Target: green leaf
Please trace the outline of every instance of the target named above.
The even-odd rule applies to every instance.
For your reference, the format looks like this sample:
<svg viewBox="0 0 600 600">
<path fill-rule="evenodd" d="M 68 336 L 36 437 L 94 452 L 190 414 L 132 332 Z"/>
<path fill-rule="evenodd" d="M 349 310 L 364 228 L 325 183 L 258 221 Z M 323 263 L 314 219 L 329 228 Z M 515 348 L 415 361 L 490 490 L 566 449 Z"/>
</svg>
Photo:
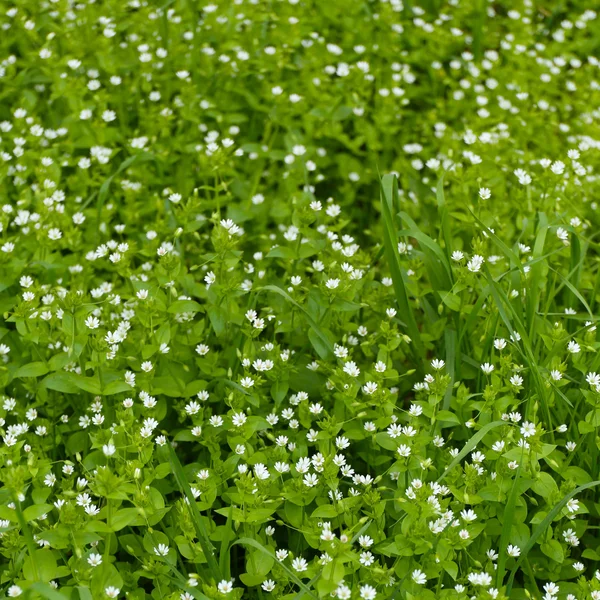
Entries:
<svg viewBox="0 0 600 600">
<path fill-rule="evenodd" d="M 557 563 L 562 564 L 565 558 L 563 549 L 560 543 L 556 539 L 552 539 L 547 542 L 541 544 L 540 549 L 543 553 Z"/>
<path fill-rule="evenodd" d="M 33 362 L 20 367 L 15 373 L 15 377 L 19 377 L 24 378 L 41 376 L 47 374 L 49 370 L 46 364 L 42 362 Z"/>
<path fill-rule="evenodd" d="M 73 373 L 69 373 L 69 378 L 73 383 L 76 386 L 81 390 L 83 390 L 95 395 L 101 395 L 102 393 L 99 380 L 96 376 L 92 377 L 86 377 Z"/>
<path fill-rule="evenodd" d="M 43 549 L 41 550 L 37 550 L 32 557 L 27 557 L 23 566 L 23 573 L 26 579 L 30 581 L 34 581 L 37 579 L 47 582 L 51 581 L 56 576 L 57 562 L 52 550 Z M 37 569 L 37 577 L 33 567 L 32 560 L 35 561 Z"/>
<path fill-rule="evenodd" d="M 328 519 L 330 518 L 334 518 L 338 516 L 338 512 L 334 506 L 326 504 L 318 507 L 311 513 L 311 518 L 324 518 Z"/>
<path fill-rule="evenodd" d="M 217 337 L 222 337 L 224 334 L 226 329 L 226 325 L 228 318 L 228 314 L 226 310 L 222 307 L 218 306 L 210 306 L 207 310 L 210 322 Z"/>
<path fill-rule="evenodd" d="M 70 600 L 70 596 L 67 596 L 59 592 L 46 583 L 40 582 L 34 582 L 24 591 L 23 597 L 27 600 L 32 597 L 34 592 L 48 600 Z"/>
<path fill-rule="evenodd" d="M 110 529 L 115 532 L 120 530 L 124 528 L 137 519 L 140 514 L 140 509 L 136 508 L 125 508 L 117 511 L 112 517 L 110 521 Z"/>
<path fill-rule="evenodd" d="M 203 308 L 198 302 L 190 300 L 177 300 L 170 305 L 167 312 L 177 314 L 182 313 L 203 312 Z"/>
<path fill-rule="evenodd" d="M 47 504 L 33 504 L 23 510 L 23 515 L 25 519 L 29 522 L 37 519 L 43 515 L 48 513 L 53 510 L 54 506 Z"/>
<path fill-rule="evenodd" d="M 102 395 L 112 395 L 125 392 L 130 392 L 132 388 L 124 381 L 120 381 L 116 380 L 118 381 L 113 381 L 107 384 L 102 390 Z"/>
<path fill-rule="evenodd" d="M 41 381 L 42 385 L 48 389 L 57 391 L 68 394 L 79 393 L 80 389 L 78 386 L 73 383 L 69 373 L 56 372 L 50 374 Z"/>
</svg>

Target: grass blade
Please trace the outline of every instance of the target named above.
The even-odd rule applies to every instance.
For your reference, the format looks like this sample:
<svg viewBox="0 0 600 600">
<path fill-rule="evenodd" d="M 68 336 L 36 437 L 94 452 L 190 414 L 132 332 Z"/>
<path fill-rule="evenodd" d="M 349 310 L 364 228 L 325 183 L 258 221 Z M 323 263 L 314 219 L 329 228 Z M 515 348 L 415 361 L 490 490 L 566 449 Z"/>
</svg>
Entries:
<svg viewBox="0 0 600 600">
<path fill-rule="evenodd" d="M 519 495 L 519 491 L 518 484 L 520 479 L 522 466 L 520 462 L 513 482 L 508 500 L 503 513 L 502 532 L 499 545 L 499 554 L 496 573 L 497 581 L 497 585 L 501 586 L 504 576 L 507 557 L 507 548 L 511 533 L 514 518 L 516 502 Z"/>
<path fill-rule="evenodd" d="M 505 421 L 493 421 L 484 426 L 474 435 L 470 438 L 460 451 L 454 458 L 442 474 L 437 480 L 438 483 L 442 481 L 447 475 L 468 453 L 472 451 L 488 432 L 502 425 L 506 425 Z"/>
<path fill-rule="evenodd" d="M 297 302 L 282 289 L 273 285 L 267 285 L 258 290 L 259 292 L 264 290 L 274 292 L 281 296 L 301 311 L 304 315 L 314 333 L 322 347 L 315 343 L 314 339 L 311 339 L 313 346 L 321 358 L 326 359 L 333 356 L 333 345 L 329 338 L 304 307 Z"/>
<path fill-rule="evenodd" d="M 542 522 L 537 525 L 527 543 L 521 551 L 519 558 L 511 571 L 508 581 L 506 593 L 509 597 L 513 585 L 515 576 L 521 564 L 527 556 L 528 552 L 532 549 L 539 538 L 546 530 L 550 524 L 571 498 L 585 490 L 600 485 L 600 481 L 594 481 L 582 485 L 567 494 L 551 509 Z"/>
<path fill-rule="evenodd" d="M 285 563 L 277 560 L 274 553 L 254 539 L 248 538 L 240 538 L 231 545 L 235 545 L 239 544 L 245 546 L 250 546 L 273 558 L 286 572 L 293 581 L 297 585 L 307 594 L 313 598 L 317 599 L 318 598 L 297 576 Z"/>
<path fill-rule="evenodd" d="M 539 370 L 538 363 L 534 356 L 531 342 L 525 327 L 513 308 L 505 293 L 499 285 L 492 277 L 486 264 L 484 269 L 490 288 L 491 293 L 501 317 L 510 333 L 512 334 L 516 331 L 521 337 L 522 347 L 522 354 L 532 375 L 534 383 L 538 393 L 538 400 L 542 403 L 549 425 L 552 421 L 546 396 L 546 390 L 542 376 Z M 512 315 L 507 314 L 507 309 Z"/>
<path fill-rule="evenodd" d="M 536 261 L 531 266 L 530 284 L 528 287 L 526 317 L 526 322 L 528 323 L 529 335 L 533 336 L 536 318 L 540 303 L 540 291 L 539 287 L 543 268 L 546 263 L 541 261 Z M 538 230 L 534 245 L 532 257 L 534 260 L 542 256 L 548 227 L 547 216 L 543 213 L 539 213 L 538 219 L 539 221 Z"/>
<path fill-rule="evenodd" d="M 445 335 L 446 361 L 447 371 L 450 377 L 450 382 L 446 391 L 443 402 L 443 410 L 448 410 L 450 407 L 452 392 L 455 381 L 455 367 L 457 355 L 457 335 L 455 329 L 445 329 Z"/>
<path fill-rule="evenodd" d="M 222 574 L 228 579 L 230 578 L 230 556 L 229 552 L 230 532 L 233 533 L 231 527 L 233 511 L 233 505 L 230 504 L 225 528 L 225 533 L 221 544 L 219 560 L 219 567 Z"/>
<path fill-rule="evenodd" d="M 176 455 L 172 446 L 167 443 L 168 457 L 179 488 L 188 501 L 188 505 L 201 547 L 206 558 L 212 575 L 216 582 L 222 580 L 222 575 L 215 557 L 214 548 L 210 540 L 207 532 L 202 522 L 200 513 L 197 507 L 196 502 L 180 462 Z"/>
<path fill-rule="evenodd" d="M 385 254 L 391 273 L 396 297 L 400 311 L 407 324 L 408 333 L 412 340 L 411 346 L 420 359 L 425 359 L 425 350 L 413 311 L 408 299 L 406 284 L 400 265 L 398 250 L 398 239 L 393 220 L 394 208 L 398 194 L 398 184 L 395 175 L 384 175 L 381 181 L 381 200 L 383 220 Z"/>
<path fill-rule="evenodd" d="M 523 271 L 523 266 L 517 254 L 511 249 L 490 230 L 469 208 L 470 213 L 475 220 L 482 228 L 494 243 L 502 252 L 506 258 L 508 258 L 512 267 Z"/>
<path fill-rule="evenodd" d="M 436 191 L 436 195 L 440 224 L 441 236 L 444 241 L 446 257 L 449 264 L 450 264 L 452 248 L 452 239 L 447 206 L 445 200 L 445 196 L 443 187 L 445 175 L 443 172 L 438 181 Z"/>
<path fill-rule="evenodd" d="M 37 565 L 34 559 L 35 555 L 35 545 L 31 530 L 24 516 L 19 499 L 18 499 L 14 493 L 14 502 L 18 523 L 25 538 L 29 556 L 31 563 L 34 576 L 37 581 L 39 577 Z"/>
</svg>

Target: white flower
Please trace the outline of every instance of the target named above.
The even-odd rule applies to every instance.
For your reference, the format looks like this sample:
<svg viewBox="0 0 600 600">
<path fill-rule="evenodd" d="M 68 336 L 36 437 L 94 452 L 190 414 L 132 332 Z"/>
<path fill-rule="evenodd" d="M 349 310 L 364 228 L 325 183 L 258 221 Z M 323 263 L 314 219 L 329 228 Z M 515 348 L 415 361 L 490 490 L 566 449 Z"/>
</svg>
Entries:
<svg viewBox="0 0 600 600">
<path fill-rule="evenodd" d="M 298 572 L 302 572 L 306 570 L 307 570 L 308 566 L 307 560 L 302 557 L 297 557 L 292 560 L 292 568 Z"/>
<path fill-rule="evenodd" d="M 475 273 L 476 272 L 480 271 L 482 264 L 483 266 L 484 258 L 479 255 L 475 255 L 468 261 L 467 266 L 468 270 Z"/>
<path fill-rule="evenodd" d="M 87 561 L 90 565 L 90 566 L 94 567 L 98 566 L 103 563 L 102 562 L 102 556 L 99 554 L 93 553 L 88 557 Z"/>
<path fill-rule="evenodd" d="M 529 185 L 532 181 L 532 180 L 529 174 L 522 169 L 515 169 L 514 174 L 518 180 L 521 185 Z"/>
<path fill-rule="evenodd" d="M 536 428 L 534 424 L 530 422 L 525 421 L 521 427 L 520 430 L 521 433 L 525 438 L 534 436 L 536 433 Z"/>
<path fill-rule="evenodd" d="M 99 327 L 100 323 L 99 319 L 93 316 L 89 316 L 85 321 L 85 325 L 90 329 L 96 329 Z"/>
<path fill-rule="evenodd" d="M 317 475 L 313 473 L 309 473 L 304 476 L 303 481 L 304 485 L 308 487 L 313 487 L 317 485 L 318 483 L 318 479 Z"/>
<path fill-rule="evenodd" d="M 232 219 L 223 219 L 220 223 L 223 228 L 227 231 L 230 236 L 241 234 L 242 231 L 240 227 L 234 223 Z"/>
<path fill-rule="evenodd" d="M 103 445 L 102 449 L 104 454 L 107 456 L 111 456 L 115 454 L 116 450 L 115 446 L 111 443 L 110 443 L 106 445 Z"/>
<path fill-rule="evenodd" d="M 373 382 L 367 382 L 362 388 L 364 393 L 368 395 L 371 395 L 376 391 L 378 387 L 377 383 Z"/>
<path fill-rule="evenodd" d="M 420 570 L 420 569 L 416 569 L 412 572 L 411 577 L 414 582 L 419 585 L 423 585 L 425 584 L 427 580 L 426 576 L 423 571 Z"/>
<path fill-rule="evenodd" d="M 247 420 L 247 416 L 243 413 L 241 412 L 237 412 L 239 413 L 235 413 L 232 417 L 232 422 L 234 426 L 239 427 L 243 426 Z"/>
<path fill-rule="evenodd" d="M 377 595 L 376 589 L 373 587 L 369 585 L 364 585 L 362 586 L 361 586 L 359 591 L 360 593 L 360 597 L 364 600 L 374 600 Z"/>
<path fill-rule="evenodd" d="M 487 188 L 480 188 L 479 191 L 479 197 L 483 200 L 488 200 L 491 196 L 491 191 Z"/>
<path fill-rule="evenodd" d="M 489 587 L 492 582 L 492 577 L 488 574 L 484 572 L 478 573 L 473 572 L 468 574 L 468 580 L 474 585 Z"/>
<path fill-rule="evenodd" d="M 398 447 L 397 451 L 400 456 L 404 458 L 408 457 L 411 453 L 411 447 L 407 445 L 403 444 Z"/>
<path fill-rule="evenodd" d="M 494 347 L 498 350 L 502 350 L 506 348 L 507 344 L 506 340 L 502 338 L 499 338 L 494 340 Z"/>
<path fill-rule="evenodd" d="M 223 594 L 229 594 L 233 589 L 233 582 L 231 581 L 225 580 L 221 580 L 218 584 L 218 591 Z"/>
<path fill-rule="evenodd" d="M 158 544 L 158 546 L 154 547 L 154 553 L 158 556 L 167 556 L 169 552 L 169 546 L 165 544 Z"/>
<path fill-rule="evenodd" d="M 355 362 L 351 361 L 349 361 L 344 364 L 343 370 L 344 372 L 352 377 L 356 377 L 360 374 L 360 370 L 357 366 Z"/>
<path fill-rule="evenodd" d="M 211 285 L 215 283 L 216 279 L 214 272 L 210 271 L 205 275 L 204 280 L 206 284 L 207 289 L 209 289 Z"/>
<path fill-rule="evenodd" d="M 523 379 L 520 375 L 516 374 L 510 377 L 510 384 L 516 387 L 521 387 L 523 383 Z"/>
</svg>

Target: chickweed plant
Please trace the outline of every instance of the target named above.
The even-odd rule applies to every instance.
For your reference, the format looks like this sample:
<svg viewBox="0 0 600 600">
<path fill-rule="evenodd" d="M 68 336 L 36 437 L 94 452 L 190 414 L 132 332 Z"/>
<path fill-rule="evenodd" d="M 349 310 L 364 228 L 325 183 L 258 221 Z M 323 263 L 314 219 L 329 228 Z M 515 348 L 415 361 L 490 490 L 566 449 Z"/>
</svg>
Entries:
<svg viewBox="0 0 600 600">
<path fill-rule="evenodd" d="M 518 0 L 0 0 L 0 593 L 2 598 L 174 600 L 308 599 L 371 600 L 600 600 L 600 358 L 596 314 L 600 297 L 599 183 L 600 113 L 600 26 L 596 3 Z"/>
</svg>

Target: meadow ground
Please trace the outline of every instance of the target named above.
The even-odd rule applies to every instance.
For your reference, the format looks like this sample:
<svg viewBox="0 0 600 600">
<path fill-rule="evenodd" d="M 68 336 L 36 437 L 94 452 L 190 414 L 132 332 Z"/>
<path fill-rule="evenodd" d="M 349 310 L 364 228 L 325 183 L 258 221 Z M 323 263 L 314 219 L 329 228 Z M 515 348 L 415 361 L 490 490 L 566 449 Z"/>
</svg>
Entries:
<svg viewBox="0 0 600 600">
<path fill-rule="evenodd" d="M 0 0 L 0 596 L 60 600 L 117 598 L 166 600 L 315 599 L 364 600 L 600 600 L 600 360 L 596 313 L 600 296 L 599 212 L 600 28 L 595 2 L 444 0 Z"/>
</svg>

